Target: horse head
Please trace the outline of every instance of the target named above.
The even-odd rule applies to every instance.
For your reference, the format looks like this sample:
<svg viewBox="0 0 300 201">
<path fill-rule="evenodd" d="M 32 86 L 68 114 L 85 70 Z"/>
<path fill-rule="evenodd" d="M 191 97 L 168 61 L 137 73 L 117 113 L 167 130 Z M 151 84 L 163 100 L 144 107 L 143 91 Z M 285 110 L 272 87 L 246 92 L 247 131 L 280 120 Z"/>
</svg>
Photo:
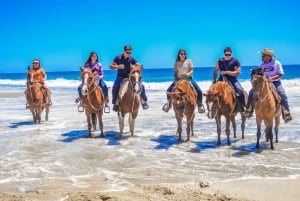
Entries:
<svg viewBox="0 0 300 201">
<path fill-rule="evenodd" d="M 89 91 L 91 88 L 91 87 L 94 83 L 94 71 L 97 69 L 92 69 L 92 70 L 88 68 L 80 68 L 81 72 L 82 87 L 81 92 L 83 96 L 87 95 Z"/>
<path fill-rule="evenodd" d="M 208 118 L 213 119 L 211 118 L 215 118 L 218 113 L 220 107 L 221 107 L 220 103 L 220 99 L 219 94 L 221 92 L 211 89 L 206 93 L 203 93 L 204 96 L 206 96 L 206 101 L 208 113 L 207 114 Z"/>
<path fill-rule="evenodd" d="M 264 82 L 265 80 L 264 73 L 264 69 L 260 68 L 256 69 L 251 69 L 251 81 L 253 92 L 253 98 L 254 100 L 259 98 L 261 90 L 263 89 Z"/>
<path fill-rule="evenodd" d="M 179 110 L 183 110 L 184 109 L 186 104 L 188 100 L 188 96 L 189 84 L 186 80 L 179 80 L 181 81 L 177 81 L 172 91 L 173 92 L 168 93 L 171 97 L 172 102 L 174 107 L 175 108 Z"/>
<path fill-rule="evenodd" d="M 133 91 L 135 94 L 139 94 L 140 93 L 142 89 L 142 85 L 141 80 L 142 79 L 141 72 L 141 66 L 139 65 L 133 65 L 135 66 L 131 66 L 131 70 L 129 76 L 129 80 L 130 84 L 132 87 Z"/>
</svg>

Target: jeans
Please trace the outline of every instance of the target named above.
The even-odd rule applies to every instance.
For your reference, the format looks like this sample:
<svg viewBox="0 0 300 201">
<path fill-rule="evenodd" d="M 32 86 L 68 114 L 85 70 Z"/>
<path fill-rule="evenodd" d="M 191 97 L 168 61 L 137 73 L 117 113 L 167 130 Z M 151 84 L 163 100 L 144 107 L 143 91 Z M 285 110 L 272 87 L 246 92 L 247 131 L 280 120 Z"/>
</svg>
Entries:
<svg viewBox="0 0 300 201">
<path fill-rule="evenodd" d="M 124 78 L 125 77 L 118 76 L 117 77 L 113 85 L 112 92 L 112 104 L 116 104 L 116 102 L 118 95 L 119 90 L 122 82 Z M 141 92 L 141 96 L 145 103 L 148 99 L 147 98 L 145 91 L 144 85 L 142 84 Z"/>
<path fill-rule="evenodd" d="M 190 81 L 193 86 L 195 89 L 197 93 L 197 103 L 202 103 L 202 100 L 203 96 L 202 91 L 198 84 L 192 79 Z M 173 89 L 175 85 L 175 82 L 174 82 L 168 87 L 167 92 L 172 92 Z M 171 98 L 169 94 L 167 94 L 167 99 L 169 102 Z"/>
<path fill-rule="evenodd" d="M 285 107 L 288 112 L 290 112 L 289 104 L 288 103 L 288 99 L 285 91 L 282 85 L 280 80 L 272 82 L 275 87 L 277 92 L 281 98 L 281 104 Z M 249 94 L 247 108 L 249 107 L 251 102 L 252 102 L 253 96 L 253 91 L 252 88 L 249 92 Z"/>
<path fill-rule="evenodd" d="M 245 98 L 243 88 L 239 82 L 238 80 L 229 80 L 237 93 L 239 94 L 239 97 L 242 102 L 243 105 L 246 106 L 245 102 Z"/>
<path fill-rule="evenodd" d="M 99 85 L 102 90 L 102 91 L 104 95 L 104 97 L 107 97 L 108 95 L 108 88 L 106 84 L 103 79 L 100 79 L 99 81 Z M 82 97 L 81 88 L 82 90 L 82 85 L 81 83 L 78 87 L 78 91 L 79 97 Z"/>
</svg>

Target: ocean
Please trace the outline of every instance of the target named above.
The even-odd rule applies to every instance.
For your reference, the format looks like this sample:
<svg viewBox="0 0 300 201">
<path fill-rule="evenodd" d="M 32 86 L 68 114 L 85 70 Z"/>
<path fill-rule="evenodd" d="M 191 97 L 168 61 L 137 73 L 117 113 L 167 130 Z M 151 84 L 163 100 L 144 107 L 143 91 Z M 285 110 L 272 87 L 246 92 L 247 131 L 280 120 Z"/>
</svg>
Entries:
<svg viewBox="0 0 300 201">
<path fill-rule="evenodd" d="M 166 101 L 166 90 L 173 79 L 173 69 L 144 69 L 143 74 L 143 79 L 147 94 L 150 108 L 146 110 L 141 109 L 135 123 L 135 137 L 130 137 L 127 120 L 125 120 L 124 136 L 119 140 L 119 127 L 117 114 L 112 111 L 103 115 L 104 131 L 105 138 L 99 138 L 99 130 L 93 132 L 93 138 L 87 138 L 87 126 L 85 114 L 77 111 L 77 104 L 73 102 L 77 95 L 77 88 L 80 83 L 80 71 L 68 72 L 48 72 L 47 85 L 51 88 L 53 104 L 50 108 L 49 121 L 45 121 L 43 112 L 41 124 L 33 124 L 30 111 L 25 108 L 25 101 L 24 92 L 27 73 L 0 74 L 0 187 L 13 189 L 19 194 L 47 189 L 82 189 L 93 187 L 100 191 L 111 191 L 122 190 L 137 184 L 198 182 L 202 181 L 213 182 L 252 178 L 294 178 L 300 176 L 300 101 L 300 76 L 299 65 L 284 66 L 285 74 L 282 80 L 283 85 L 288 95 L 293 119 L 290 123 L 286 124 L 282 121 L 280 125 L 279 138 L 279 143 L 274 144 L 276 150 L 270 150 L 268 142 L 264 142 L 264 135 L 261 141 L 261 149 L 255 149 L 256 139 L 256 126 L 255 117 L 246 120 L 245 139 L 241 139 L 240 122 L 240 116 L 237 116 L 237 138 L 234 139 L 231 132 L 231 146 L 226 145 L 224 119 L 222 119 L 221 147 L 216 145 L 217 137 L 215 121 L 207 118 L 206 114 L 196 113 L 194 124 L 195 136 L 188 142 L 178 142 L 176 132 L 177 124 L 173 109 L 166 113 L 161 110 L 162 106 Z M 208 90 L 212 80 L 213 68 L 195 68 L 194 77 L 203 91 Z M 242 67 L 240 79 L 242 85 L 247 91 L 252 87 L 249 78 L 249 67 Z M 110 70 L 105 70 L 105 80 L 109 88 L 109 95 L 111 101 L 111 88 L 117 72 Z M 185 129 L 186 121 L 183 120 L 183 137 L 185 140 Z"/>
</svg>

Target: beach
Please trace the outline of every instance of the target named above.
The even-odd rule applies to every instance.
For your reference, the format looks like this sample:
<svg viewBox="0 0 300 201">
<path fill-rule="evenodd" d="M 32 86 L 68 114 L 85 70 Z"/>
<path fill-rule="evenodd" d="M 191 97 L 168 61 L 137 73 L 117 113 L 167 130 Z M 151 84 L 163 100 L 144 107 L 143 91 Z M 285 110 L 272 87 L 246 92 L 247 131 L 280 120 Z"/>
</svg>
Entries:
<svg viewBox="0 0 300 201">
<path fill-rule="evenodd" d="M 256 137 L 256 125 L 254 116 L 246 121 L 245 139 L 241 139 L 240 122 L 240 116 L 237 117 L 237 138 L 231 137 L 232 146 L 226 146 L 224 126 L 224 119 L 222 123 L 222 146 L 216 146 L 217 136 L 215 122 L 207 118 L 205 114 L 196 114 L 194 129 L 196 133 L 189 142 L 182 142 L 178 143 L 176 133 L 176 121 L 172 109 L 167 113 L 161 112 L 161 107 L 166 100 L 165 91 L 169 83 L 163 84 L 145 84 L 149 101 L 150 109 L 144 110 L 140 109 L 135 128 L 135 136 L 131 137 L 126 118 L 124 134 L 120 140 L 117 114 L 112 111 L 103 115 L 104 129 L 104 138 L 99 137 L 99 130 L 95 131 L 92 138 L 87 138 L 87 126 L 84 112 L 77 112 L 77 105 L 73 102 L 77 95 L 76 87 L 52 87 L 53 103 L 50 110 L 49 121 L 45 122 L 43 116 L 41 124 L 33 125 L 30 111 L 25 109 L 24 88 L 18 87 L 6 89 L 0 89 L 1 111 L 0 142 L 1 160 L 0 175 L 0 200 L 142 200 L 253 200 L 258 201 L 281 200 L 297 200 L 300 196 L 299 190 L 300 182 L 300 133 L 299 122 L 300 107 L 299 100 L 299 84 L 293 80 L 283 82 L 287 92 L 292 111 L 293 121 L 287 124 L 281 122 L 279 134 L 279 143 L 274 144 L 276 150 L 270 150 L 268 142 L 261 141 L 261 149 L 255 149 Z M 207 90 L 210 82 L 200 82 L 203 91 Z M 248 90 L 251 83 L 244 81 L 243 85 Z M 187 138 L 184 131 L 182 137 Z M 185 131 L 185 120 L 183 126 Z"/>
</svg>

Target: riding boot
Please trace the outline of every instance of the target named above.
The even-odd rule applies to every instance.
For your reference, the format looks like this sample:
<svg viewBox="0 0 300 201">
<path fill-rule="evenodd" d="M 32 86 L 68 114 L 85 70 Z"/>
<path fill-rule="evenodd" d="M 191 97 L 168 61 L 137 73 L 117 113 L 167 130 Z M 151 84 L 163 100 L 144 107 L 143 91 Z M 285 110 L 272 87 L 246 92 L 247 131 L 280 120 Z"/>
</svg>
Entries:
<svg viewBox="0 0 300 201">
<path fill-rule="evenodd" d="M 285 108 L 282 104 L 282 112 L 285 123 L 287 123 L 291 121 L 292 119 L 292 117 L 290 113 L 286 108 L 286 106 Z"/>
<path fill-rule="evenodd" d="M 254 108 L 253 104 L 251 103 L 247 109 L 246 107 L 246 111 L 243 113 L 243 115 L 245 118 L 249 118 L 253 116 Z"/>
<path fill-rule="evenodd" d="M 168 112 L 171 108 L 172 107 L 171 103 L 171 99 L 169 99 L 168 102 L 163 105 L 162 109 L 164 112 Z"/>
</svg>

